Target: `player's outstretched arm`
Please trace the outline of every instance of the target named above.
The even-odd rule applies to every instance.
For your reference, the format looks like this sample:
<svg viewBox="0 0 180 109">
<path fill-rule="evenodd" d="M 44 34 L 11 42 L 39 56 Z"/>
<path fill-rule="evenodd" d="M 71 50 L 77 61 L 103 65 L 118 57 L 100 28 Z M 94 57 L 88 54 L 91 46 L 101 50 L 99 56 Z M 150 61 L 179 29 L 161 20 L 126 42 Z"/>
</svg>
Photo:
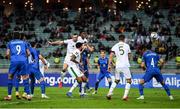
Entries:
<svg viewBox="0 0 180 109">
<path fill-rule="evenodd" d="M 165 63 L 165 62 L 162 58 L 159 60 L 159 64 L 158 64 L 161 69 Z"/>
<path fill-rule="evenodd" d="M 76 60 L 76 56 L 74 55 L 72 55 L 70 61 L 74 62 L 74 63 L 82 65 L 81 64 L 81 63 L 77 61 Z"/>
<path fill-rule="evenodd" d="M 49 41 L 47 42 L 51 45 L 63 45 L 64 43 L 64 41 L 55 41 L 53 42 Z"/>
</svg>

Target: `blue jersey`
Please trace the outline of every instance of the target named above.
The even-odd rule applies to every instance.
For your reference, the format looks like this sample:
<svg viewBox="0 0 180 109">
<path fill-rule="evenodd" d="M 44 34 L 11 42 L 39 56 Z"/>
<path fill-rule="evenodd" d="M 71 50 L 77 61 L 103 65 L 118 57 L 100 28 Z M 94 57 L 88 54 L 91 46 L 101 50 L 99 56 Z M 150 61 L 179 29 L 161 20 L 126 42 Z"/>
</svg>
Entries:
<svg viewBox="0 0 180 109">
<path fill-rule="evenodd" d="M 86 48 L 82 53 L 82 61 L 84 69 L 84 70 L 88 70 L 88 64 L 87 59 L 89 58 L 88 54 L 89 56 L 89 52 Z"/>
<path fill-rule="evenodd" d="M 106 57 L 104 58 L 99 58 L 98 63 L 98 64 L 100 67 L 100 72 L 103 72 L 101 73 L 106 72 L 107 72 L 108 68 L 108 58 Z"/>
<path fill-rule="evenodd" d="M 150 51 L 146 51 L 143 55 L 143 62 L 144 62 L 146 66 L 146 70 L 148 71 L 154 69 L 159 69 L 158 64 L 160 58 L 158 54 L 154 52 L 149 50 Z"/>
<path fill-rule="evenodd" d="M 31 64 L 33 68 L 39 69 L 39 54 L 40 54 L 39 50 L 38 50 L 34 48 L 30 48 L 30 52 L 32 57 L 33 64 L 32 62 Z"/>
<path fill-rule="evenodd" d="M 27 61 L 27 54 L 26 50 L 28 49 L 27 43 L 21 40 L 17 39 L 15 40 L 13 40 L 8 43 L 7 48 L 10 49 L 10 58 L 11 62 L 23 61 Z"/>
</svg>

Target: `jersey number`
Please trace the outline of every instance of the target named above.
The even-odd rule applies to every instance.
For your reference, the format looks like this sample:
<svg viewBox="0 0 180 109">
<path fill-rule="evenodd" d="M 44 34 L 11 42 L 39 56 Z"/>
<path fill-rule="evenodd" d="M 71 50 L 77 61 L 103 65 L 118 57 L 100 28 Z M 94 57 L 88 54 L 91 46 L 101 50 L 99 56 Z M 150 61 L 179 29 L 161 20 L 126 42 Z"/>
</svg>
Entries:
<svg viewBox="0 0 180 109">
<path fill-rule="evenodd" d="M 21 51 L 21 46 L 19 45 L 16 46 L 17 54 L 18 55 L 19 55 Z"/>
<path fill-rule="evenodd" d="M 151 64 L 154 68 L 155 65 L 154 64 L 154 59 L 152 57 Z"/>
<path fill-rule="evenodd" d="M 122 55 L 124 54 L 123 46 L 121 46 L 119 47 L 120 55 Z"/>
</svg>

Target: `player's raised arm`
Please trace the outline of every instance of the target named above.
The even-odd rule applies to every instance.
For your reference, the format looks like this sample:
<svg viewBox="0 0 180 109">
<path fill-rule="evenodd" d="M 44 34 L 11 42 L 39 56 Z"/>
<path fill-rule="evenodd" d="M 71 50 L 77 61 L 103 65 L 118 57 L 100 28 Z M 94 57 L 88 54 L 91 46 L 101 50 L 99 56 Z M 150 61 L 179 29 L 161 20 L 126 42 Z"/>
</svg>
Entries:
<svg viewBox="0 0 180 109">
<path fill-rule="evenodd" d="M 49 41 L 47 42 L 51 45 L 63 45 L 64 43 L 64 41 L 55 41 L 53 42 Z"/>
<path fill-rule="evenodd" d="M 94 50 L 94 47 L 89 45 L 88 43 L 87 45 L 86 45 L 88 50 L 91 52 L 95 51 Z"/>
<path fill-rule="evenodd" d="M 76 56 L 73 54 L 71 57 L 70 61 L 71 61 L 77 64 L 81 64 L 77 61 L 76 60 Z"/>
<path fill-rule="evenodd" d="M 30 56 L 30 50 L 28 49 L 26 49 L 27 56 Z"/>
</svg>

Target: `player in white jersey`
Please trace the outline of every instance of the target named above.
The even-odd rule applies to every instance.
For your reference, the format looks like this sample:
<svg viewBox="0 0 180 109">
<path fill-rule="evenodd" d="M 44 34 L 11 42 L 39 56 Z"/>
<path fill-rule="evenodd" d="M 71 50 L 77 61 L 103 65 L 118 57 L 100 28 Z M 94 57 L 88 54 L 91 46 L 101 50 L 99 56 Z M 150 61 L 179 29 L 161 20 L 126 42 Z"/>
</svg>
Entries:
<svg viewBox="0 0 180 109">
<path fill-rule="evenodd" d="M 111 51 L 113 51 L 110 54 L 109 59 L 109 63 L 108 67 L 109 71 L 111 70 L 111 66 L 114 54 L 116 57 L 116 66 L 115 70 L 116 68 L 115 77 L 115 82 L 112 83 L 111 88 L 110 88 L 108 93 L 107 95 L 107 99 L 111 99 L 111 97 L 113 93 L 113 91 L 116 86 L 120 81 L 120 73 L 124 73 L 123 74 L 126 79 L 126 82 L 124 95 L 122 99 L 125 100 L 129 99 L 128 98 L 128 94 L 130 89 L 131 83 L 131 74 L 129 68 L 130 67 L 129 60 L 131 52 L 129 45 L 124 42 L 125 38 L 125 36 L 124 35 L 120 35 L 119 38 L 120 41 L 112 47 Z"/>
<path fill-rule="evenodd" d="M 80 85 L 81 83 L 81 89 L 82 87 L 81 94 L 80 96 L 83 97 L 84 95 L 84 90 L 87 80 L 87 79 L 84 75 L 82 71 L 81 71 L 79 66 L 81 66 L 81 61 L 80 63 L 81 56 L 81 52 L 83 49 L 83 44 L 79 42 L 76 44 L 76 48 L 73 52 L 69 57 L 70 61 L 70 63 L 68 67 L 68 72 L 69 72 L 71 76 L 75 78 Z M 72 91 L 70 91 L 66 94 L 68 97 L 72 97 Z M 76 88 L 77 86 L 78 85 L 74 86 L 73 84 L 74 87 L 72 88 Z"/>
<path fill-rule="evenodd" d="M 69 62 L 70 63 L 68 58 L 71 54 L 76 48 L 75 45 L 77 42 L 78 37 L 75 33 L 72 37 L 72 39 L 69 39 L 62 41 L 49 42 L 51 41 L 47 42 L 51 45 L 60 45 L 67 44 L 67 52 L 64 60 L 63 69 L 61 73 L 63 75 L 61 77 L 65 76 L 66 73 L 65 73 L 67 70 Z"/>
</svg>

